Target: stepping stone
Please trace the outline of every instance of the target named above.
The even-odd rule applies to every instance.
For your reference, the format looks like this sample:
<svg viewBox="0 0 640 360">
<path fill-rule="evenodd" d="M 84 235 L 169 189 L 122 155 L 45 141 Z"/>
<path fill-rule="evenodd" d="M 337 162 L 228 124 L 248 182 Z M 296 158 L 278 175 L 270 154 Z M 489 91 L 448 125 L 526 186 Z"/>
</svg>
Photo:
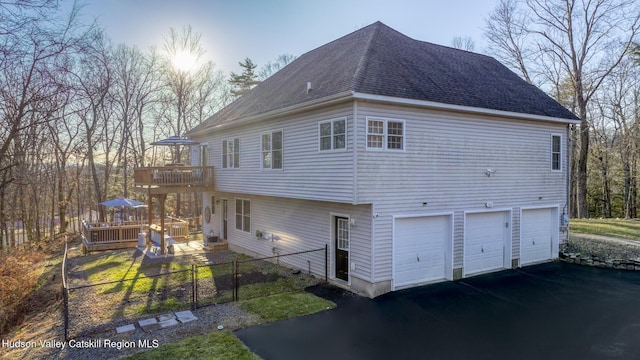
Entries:
<svg viewBox="0 0 640 360">
<path fill-rule="evenodd" d="M 143 330 L 148 332 L 159 329 L 160 327 L 157 320 L 155 318 L 151 318 L 149 319 L 141 320 L 138 322 L 140 326 Z"/>
<path fill-rule="evenodd" d="M 197 317 L 194 316 L 192 312 L 187 310 L 187 311 L 174 312 L 178 320 L 182 323 L 184 323 L 192 321 L 197 320 Z"/>
<path fill-rule="evenodd" d="M 178 325 L 178 321 L 174 318 L 175 319 L 170 319 L 163 321 L 162 321 L 157 324 L 161 327 L 159 328 L 164 328 L 172 326 Z"/>
<path fill-rule="evenodd" d="M 119 334 L 135 331 L 135 325 L 133 324 L 127 324 L 129 325 L 121 326 L 116 328 L 116 333 Z"/>
<path fill-rule="evenodd" d="M 174 319 L 175 321 L 176 317 L 174 314 L 170 313 L 166 314 L 164 314 L 157 316 L 157 318 L 159 323 L 173 319 Z"/>
</svg>

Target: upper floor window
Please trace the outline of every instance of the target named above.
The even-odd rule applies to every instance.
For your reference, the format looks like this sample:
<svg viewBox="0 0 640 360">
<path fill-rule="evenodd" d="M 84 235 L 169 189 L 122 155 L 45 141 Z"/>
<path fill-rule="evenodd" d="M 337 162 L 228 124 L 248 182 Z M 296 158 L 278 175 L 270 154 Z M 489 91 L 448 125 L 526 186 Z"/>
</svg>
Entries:
<svg viewBox="0 0 640 360">
<path fill-rule="evenodd" d="M 562 147 L 561 145 L 562 141 L 562 137 L 559 135 L 552 135 L 551 140 L 551 170 L 556 170 L 558 171 L 562 169 Z"/>
<path fill-rule="evenodd" d="M 367 149 L 396 150 L 404 150 L 405 127 L 404 121 L 400 120 L 393 120 L 377 118 L 367 118 Z"/>
<path fill-rule="evenodd" d="M 343 118 L 320 122 L 319 127 L 320 150 L 345 149 L 346 147 L 346 120 Z"/>
<path fill-rule="evenodd" d="M 234 139 L 224 140 L 222 142 L 222 168 L 239 168 L 239 138 Z"/>
<path fill-rule="evenodd" d="M 262 134 L 261 143 L 261 161 L 263 169 L 283 169 L 283 132 L 281 130 Z"/>
</svg>

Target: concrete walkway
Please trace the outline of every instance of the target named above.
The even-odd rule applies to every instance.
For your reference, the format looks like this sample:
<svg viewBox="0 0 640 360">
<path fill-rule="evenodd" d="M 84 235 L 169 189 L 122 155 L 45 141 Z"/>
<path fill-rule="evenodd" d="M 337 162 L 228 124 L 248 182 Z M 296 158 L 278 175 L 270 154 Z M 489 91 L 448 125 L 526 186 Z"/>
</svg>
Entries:
<svg viewBox="0 0 640 360">
<path fill-rule="evenodd" d="M 374 299 L 353 296 L 341 299 L 339 306 L 334 309 L 309 316 L 276 322 L 237 331 L 236 335 L 254 352 L 264 359 L 565 359 L 640 359 L 640 272 L 604 269 L 554 262 L 505 271 L 390 293 Z"/>
</svg>

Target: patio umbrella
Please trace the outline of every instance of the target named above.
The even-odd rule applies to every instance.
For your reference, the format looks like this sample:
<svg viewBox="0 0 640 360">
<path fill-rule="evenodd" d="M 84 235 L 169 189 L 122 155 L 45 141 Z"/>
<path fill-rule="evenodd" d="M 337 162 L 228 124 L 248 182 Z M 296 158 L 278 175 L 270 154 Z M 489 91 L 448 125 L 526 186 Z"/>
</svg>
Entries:
<svg viewBox="0 0 640 360">
<path fill-rule="evenodd" d="M 134 200 L 122 197 L 119 198 L 108 200 L 99 204 L 108 207 L 133 207 L 141 205 L 145 203 Z"/>
<path fill-rule="evenodd" d="M 151 143 L 151 145 L 156 146 L 168 146 L 173 148 L 172 155 L 172 160 L 174 163 L 178 163 L 181 161 L 180 156 L 180 146 L 192 146 L 197 145 L 200 143 L 190 139 L 175 135 L 165 139 L 157 141 Z M 154 151 L 154 159 L 155 157 L 155 149 Z"/>
<path fill-rule="evenodd" d="M 120 214 L 120 218 L 122 218 L 123 214 L 122 208 L 127 207 L 134 207 L 134 208 L 144 204 L 143 202 L 138 201 L 122 197 L 118 197 L 120 198 L 111 199 L 101 203 L 99 204 L 108 207 L 120 207 L 121 209 Z"/>
</svg>

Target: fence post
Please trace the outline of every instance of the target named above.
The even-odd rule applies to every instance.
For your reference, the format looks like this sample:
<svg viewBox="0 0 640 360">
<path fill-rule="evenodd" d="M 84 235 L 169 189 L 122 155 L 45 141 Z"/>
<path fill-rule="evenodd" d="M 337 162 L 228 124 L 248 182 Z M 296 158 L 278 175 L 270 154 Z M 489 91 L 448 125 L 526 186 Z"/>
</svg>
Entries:
<svg viewBox="0 0 640 360">
<path fill-rule="evenodd" d="M 64 337 L 65 341 L 69 341 L 68 331 L 69 323 L 69 319 L 68 298 L 68 292 L 65 286 L 63 285 L 62 289 L 63 293 L 64 313 Z"/>
<path fill-rule="evenodd" d="M 67 236 L 64 236 L 65 242 L 65 249 L 63 257 L 63 261 L 61 266 L 62 284 L 63 299 L 64 311 L 64 336 L 65 342 L 69 340 L 68 334 L 69 320 L 68 297 L 68 289 L 66 281 L 66 263 L 68 251 L 68 247 Z"/>
<path fill-rule="evenodd" d="M 325 282 L 328 282 L 328 249 L 329 245 L 327 244 L 325 244 Z"/>
<path fill-rule="evenodd" d="M 196 268 L 195 264 L 191 264 L 191 276 L 192 290 L 191 309 L 195 310 L 197 306 L 197 293 L 196 295 L 197 287 L 197 277 Z"/>
<path fill-rule="evenodd" d="M 233 302 L 238 301 L 238 290 L 237 292 L 238 286 L 237 266 L 237 260 L 234 259 L 232 262 L 232 271 L 233 287 L 232 292 L 233 290 Z"/>
</svg>

